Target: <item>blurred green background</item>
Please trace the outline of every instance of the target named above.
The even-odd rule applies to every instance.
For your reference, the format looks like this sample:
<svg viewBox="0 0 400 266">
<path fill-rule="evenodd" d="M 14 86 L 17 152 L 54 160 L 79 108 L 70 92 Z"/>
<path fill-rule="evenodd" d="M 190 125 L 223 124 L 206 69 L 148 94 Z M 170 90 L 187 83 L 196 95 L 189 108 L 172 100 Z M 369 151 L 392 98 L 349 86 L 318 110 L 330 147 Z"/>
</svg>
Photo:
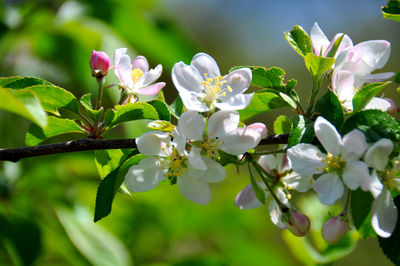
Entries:
<svg viewBox="0 0 400 266">
<path fill-rule="evenodd" d="M 345 0 L 273 1 L 251 0 L 167 0 L 41 1 L 7 0 L 0 3 L 0 76 L 16 75 L 41 77 L 71 91 L 78 97 L 89 91 L 96 93 L 96 82 L 91 76 L 88 63 L 93 49 L 105 51 L 112 57 L 115 48 L 127 47 L 131 56 L 141 54 L 148 58 L 152 67 L 160 63 L 165 67 L 162 80 L 168 82 L 164 92 L 169 103 L 177 94 L 170 79 L 170 72 L 174 62 L 181 61 L 188 63 L 195 53 L 202 51 L 213 55 L 224 74 L 234 65 L 261 65 L 266 67 L 279 66 L 285 70 L 288 78 L 298 79 L 298 90 L 300 97 L 307 97 L 311 82 L 301 57 L 292 50 L 283 38 L 283 32 L 289 30 L 295 25 L 302 25 L 308 32 L 316 21 L 330 39 L 338 32 L 347 32 L 355 44 L 369 39 L 384 39 L 392 42 L 392 56 L 383 71 L 398 71 L 400 67 L 400 24 L 382 18 L 380 10 L 385 1 Z M 285 241 L 292 241 L 290 237 L 271 224 L 266 208 L 243 211 L 236 208 L 233 202 L 236 195 L 249 181 L 245 169 L 240 169 L 240 175 L 230 166 L 225 182 L 213 185 L 213 198 L 209 205 L 201 206 L 184 199 L 175 186 L 162 185 L 150 192 L 135 194 L 131 196 L 117 195 L 111 215 L 97 223 L 93 223 L 93 212 L 96 189 L 100 182 L 93 159 L 93 152 L 26 159 L 18 163 L 0 163 L 0 265 L 259 265 L 300 265 L 307 256 L 300 254 L 294 256 Z M 0 147 L 24 147 L 24 138 L 29 122 L 15 115 L 0 111 Z M 354 252 L 338 265 L 390 265 L 379 248 L 376 239 L 360 241 Z M 140 134 L 136 125 L 127 124 L 105 137 L 131 138 Z M 266 123 L 272 133 L 273 117 L 288 110 L 278 110 L 267 116 L 259 116 L 254 119 Z M 111 105 L 119 91 L 111 89 L 105 92 L 105 103 Z M 386 88 L 386 96 L 395 97 L 395 85 Z M 314 209 L 318 216 L 327 216 L 327 209 Z M 106 82 L 116 81 L 112 71 Z"/>
</svg>

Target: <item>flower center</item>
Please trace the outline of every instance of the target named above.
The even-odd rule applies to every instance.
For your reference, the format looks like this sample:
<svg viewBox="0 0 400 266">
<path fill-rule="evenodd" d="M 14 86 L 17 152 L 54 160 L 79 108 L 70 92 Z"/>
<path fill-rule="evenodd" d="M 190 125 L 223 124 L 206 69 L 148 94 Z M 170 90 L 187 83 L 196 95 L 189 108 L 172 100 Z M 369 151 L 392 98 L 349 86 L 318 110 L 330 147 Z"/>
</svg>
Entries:
<svg viewBox="0 0 400 266">
<path fill-rule="evenodd" d="M 200 99 L 206 103 L 206 104 L 210 105 L 214 103 L 220 95 L 225 96 L 226 96 L 226 91 L 231 92 L 232 92 L 232 88 L 230 86 L 226 86 L 224 89 L 223 86 L 226 82 L 223 76 L 217 76 L 213 78 L 208 78 L 208 73 L 204 73 L 205 80 L 201 83 L 204 88 L 205 93 L 202 99 Z"/>
<path fill-rule="evenodd" d="M 387 186 L 389 189 L 390 190 L 396 189 L 400 191 L 400 163 L 398 160 L 394 160 L 393 163 L 393 167 L 390 169 L 386 169 L 386 171 L 380 176 L 383 176 L 382 180 L 383 184 Z"/>
<path fill-rule="evenodd" d="M 183 172 L 187 170 L 187 167 L 186 162 L 187 158 L 185 155 L 181 155 L 175 147 L 172 147 L 170 154 L 166 157 L 164 158 L 160 158 L 160 162 L 162 170 L 163 169 L 168 169 L 165 175 L 169 181 L 171 185 L 176 184 L 177 180 L 178 177 L 182 176 Z M 166 144 L 166 148 L 170 148 L 170 144 Z"/>
<path fill-rule="evenodd" d="M 132 78 L 133 82 L 133 84 L 136 84 L 137 82 L 143 75 L 144 74 L 142 70 L 138 68 L 134 68 L 131 73 Z"/>
<path fill-rule="evenodd" d="M 339 154 L 339 156 L 335 156 L 329 153 L 328 153 L 326 158 L 322 160 L 322 164 L 323 163 L 327 166 L 320 168 L 324 171 L 328 173 L 336 172 L 340 172 L 344 169 L 345 165 L 345 162 Z"/>
<path fill-rule="evenodd" d="M 218 158 L 217 153 L 217 152 L 220 148 L 219 146 L 222 144 L 224 144 L 224 141 L 221 141 L 221 140 L 208 137 L 203 140 L 200 145 L 201 150 L 201 154 L 206 157 L 214 159 L 214 158 Z"/>
</svg>

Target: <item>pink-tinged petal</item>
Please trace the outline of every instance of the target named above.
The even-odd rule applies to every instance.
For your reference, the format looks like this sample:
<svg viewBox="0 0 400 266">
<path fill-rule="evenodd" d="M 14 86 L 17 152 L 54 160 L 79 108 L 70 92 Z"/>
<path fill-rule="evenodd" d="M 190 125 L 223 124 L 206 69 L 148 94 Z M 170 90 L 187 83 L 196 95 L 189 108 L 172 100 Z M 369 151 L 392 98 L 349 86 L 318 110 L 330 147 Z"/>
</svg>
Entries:
<svg viewBox="0 0 400 266">
<path fill-rule="evenodd" d="M 303 236 L 309 231 L 310 227 L 310 221 L 308 217 L 307 216 L 300 212 L 291 210 L 290 212 L 290 216 L 289 220 L 286 225 L 288 230 L 293 234 L 296 236 Z"/>
<path fill-rule="evenodd" d="M 388 41 L 380 40 L 370 40 L 372 41 L 367 41 L 360 43 L 353 47 L 354 53 L 351 59 L 352 63 L 358 60 L 362 60 L 372 68 L 372 71 L 376 69 L 382 68 L 387 62 L 390 55 L 391 50 L 391 46 Z"/>
<path fill-rule="evenodd" d="M 341 137 L 335 127 L 327 120 L 321 116 L 319 116 L 316 120 L 314 124 L 314 129 L 316 136 L 327 152 L 333 155 L 339 155 L 341 150 Z"/>
<path fill-rule="evenodd" d="M 149 86 L 145 88 L 140 89 L 136 92 L 139 94 L 144 95 L 156 95 L 159 91 L 165 87 L 166 83 L 164 82 L 160 82 Z"/>
<path fill-rule="evenodd" d="M 182 91 L 189 92 L 201 93 L 203 90 L 201 83 L 202 82 L 202 78 L 199 72 L 195 67 L 186 65 L 182 62 L 178 62 L 173 66 L 172 73 L 172 79 L 175 86 L 181 95 Z"/>
<path fill-rule="evenodd" d="M 242 93 L 246 91 L 250 85 L 252 78 L 252 73 L 250 69 L 248 68 L 240 68 L 228 74 L 223 78 L 226 82 L 221 89 L 226 91 L 226 93 L 227 97 L 236 95 L 237 94 Z M 231 91 L 228 91 L 228 86 L 230 87 Z"/>
<path fill-rule="evenodd" d="M 349 227 L 348 226 L 348 222 L 340 217 L 341 216 L 336 216 L 327 221 L 323 226 L 321 232 L 323 239 L 328 243 L 332 245 L 338 243 L 348 231 Z"/>
<path fill-rule="evenodd" d="M 387 113 L 392 114 L 396 114 L 398 112 L 398 108 L 396 104 L 392 99 L 388 98 L 383 98 L 383 100 L 386 100 L 390 105 L 390 106 L 386 111 Z"/>
<path fill-rule="evenodd" d="M 373 97 L 364 108 L 364 110 L 373 109 L 377 109 L 389 113 L 394 111 L 398 108 L 396 107 L 393 101 L 389 101 L 385 99 L 376 97 Z"/>
<path fill-rule="evenodd" d="M 351 39 L 348 35 L 345 34 L 336 52 L 335 57 L 336 58 L 340 52 L 346 49 L 353 47 L 353 43 Z M 326 56 L 333 46 L 337 39 L 343 35 L 343 33 L 339 33 L 337 34 L 336 34 L 326 51 L 324 56 Z"/>
<path fill-rule="evenodd" d="M 129 56 L 125 54 L 122 54 L 120 58 L 118 68 L 115 70 L 117 74 L 117 76 L 122 84 L 128 88 L 131 89 L 133 88 L 132 71 L 131 66 L 131 62 Z"/>
<path fill-rule="evenodd" d="M 341 198 L 344 192 L 344 186 L 342 182 L 336 173 L 326 173 L 328 174 L 324 174 L 317 179 L 314 183 L 313 189 L 317 192 L 319 199 L 321 203 L 327 205 L 331 205 L 335 203 L 339 198 Z"/>
<path fill-rule="evenodd" d="M 347 101 L 351 101 L 354 96 L 355 92 L 354 87 L 354 76 L 352 72 L 347 70 L 343 70 L 335 73 L 334 73 L 332 82 L 332 86 L 335 93 L 338 97 L 341 102 Z"/>
<path fill-rule="evenodd" d="M 203 180 L 198 179 L 200 178 L 192 177 L 190 174 L 190 170 L 184 172 L 182 176 L 177 179 L 177 184 L 182 195 L 187 199 L 199 204 L 203 205 L 208 204 L 211 199 L 211 190 L 209 184 Z"/>
<path fill-rule="evenodd" d="M 148 132 L 144 134 L 137 138 L 136 139 L 137 149 L 138 147 L 139 152 L 145 155 L 155 155 L 166 156 L 166 150 L 165 146 L 171 142 L 170 137 L 168 133 L 166 132 L 162 132 L 157 131 L 153 132 Z"/>
<path fill-rule="evenodd" d="M 134 69 L 137 68 L 141 70 L 143 72 L 147 72 L 149 69 L 149 64 L 147 60 L 144 56 L 138 56 L 133 60 L 132 64 L 132 68 Z"/>
<path fill-rule="evenodd" d="M 361 161 L 348 161 L 343 173 L 343 181 L 346 185 L 346 186 L 352 190 L 354 190 L 358 189 L 362 184 L 363 188 L 368 187 L 368 183 L 372 180 L 371 179 L 369 172 L 368 165 L 365 163 Z"/>
<path fill-rule="evenodd" d="M 272 172 L 274 169 L 278 169 L 282 161 L 281 162 L 282 157 L 278 157 L 274 155 L 276 154 L 269 154 L 271 155 L 266 155 L 260 156 L 259 161 L 258 159 L 258 164 L 269 173 L 272 174 Z"/>
<path fill-rule="evenodd" d="M 204 77 L 205 79 L 204 74 L 208 74 L 208 77 L 213 78 L 221 75 L 219 69 L 219 68 L 216 62 L 212 57 L 207 54 L 203 53 L 197 53 L 193 58 L 191 62 L 191 66 L 195 67 L 198 71 L 203 79 Z"/>
<path fill-rule="evenodd" d="M 354 129 L 343 137 L 342 142 L 342 147 L 341 152 L 342 156 L 345 161 L 350 160 L 356 160 L 360 159 L 363 155 L 367 148 L 367 144 L 365 135 L 360 131 L 356 129 Z"/>
<path fill-rule="evenodd" d="M 217 162 L 211 159 L 207 158 L 203 158 L 207 168 L 206 172 L 203 177 L 203 180 L 209 183 L 216 183 L 220 182 L 224 180 L 226 176 L 226 172 L 224 167 L 220 164 Z"/>
<path fill-rule="evenodd" d="M 260 135 L 262 140 L 268 136 L 268 130 L 264 123 L 254 123 L 247 126 L 247 128 L 254 130 L 256 130 Z"/>
<path fill-rule="evenodd" d="M 221 148 L 224 151 L 230 154 L 237 155 L 243 154 L 251 149 L 255 148 L 258 144 L 260 142 L 261 138 L 260 134 L 256 131 L 250 129 L 244 128 L 237 128 L 237 130 L 223 137 L 221 136 L 220 140 L 222 141 Z"/>
<path fill-rule="evenodd" d="M 371 74 L 365 77 L 364 81 L 367 83 L 379 82 L 383 82 L 393 77 L 396 74 L 393 72 L 383 72 L 385 73 L 381 73 Z"/>
<path fill-rule="evenodd" d="M 128 171 L 125 177 L 125 183 L 128 189 L 133 192 L 141 192 L 150 190 L 157 186 L 159 182 L 165 179 L 165 172 L 161 169 L 159 161 L 154 156 L 150 156 L 141 160 L 138 165 L 131 166 Z"/>
<path fill-rule="evenodd" d="M 320 152 L 318 148 L 310 144 L 306 144 L 300 143 L 293 147 L 289 148 L 287 152 L 287 156 L 289 160 L 289 165 L 298 173 L 304 175 L 310 175 L 322 172 L 321 168 L 325 165 L 321 162 L 326 156 Z"/>
<path fill-rule="evenodd" d="M 248 184 L 243 190 L 239 192 L 235 199 L 235 205 L 241 209 L 251 209 L 259 207 L 263 205 L 257 198 L 255 194 L 251 184 Z M 263 182 L 259 181 L 258 182 L 258 183 L 261 187 L 262 183 Z"/>
<path fill-rule="evenodd" d="M 321 49 L 324 54 L 325 54 L 330 43 L 328 39 L 319 26 L 318 23 L 315 22 L 311 30 L 310 35 L 311 41 L 313 46 L 314 52 L 316 55 L 320 55 Z"/>
<path fill-rule="evenodd" d="M 205 130 L 206 125 L 206 121 L 204 117 L 197 112 L 195 111 L 189 111 L 182 114 L 178 121 L 178 126 L 180 131 L 185 138 L 191 140 L 202 140 L 203 138 L 203 133 Z"/>
<path fill-rule="evenodd" d="M 92 50 L 92 55 L 89 63 L 92 71 L 92 73 L 97 74 L 95 73 L 100 73 L 100 75 L 106 75 L 110 67 L 110 60 L 108 56 L 105 52 Z"/>
<path fill-rule="evenodd" d="M 250 103 L 253 97 L 254 93 L 250 93 L 252 94 L 238 94 L 232 97 L 222 96 L 218 99 L 222 101 L 221 102 L 217 102 L 213 105 L 221 110 L 241 110 L 246 108 Z"/>
<path fill-rule="evenodd" d="M 208 124 L 208 135 L 213 137 L 223 137 L 236 130 L 240 121 L 240 117 L 238 112 L 234 111 L 228 111 L 220 110 L 212 115 L 209 119 Z"/>
<path fill-rule="evenodd" d="M 371 146 L 368 150 L 365 156 L 365 160 L 368 165 L 380 171 L 384 171 L 385 170 L 388 163 L 389 156 L 393 150 L 394 145 L 392 141 L 388 139 L 384 138 L 378 141 Z"/>
<path fill-rule="evenodd" d="M 371 222 L 372 226 L 377 234 L 382 238 L 386 238 L 390 237 L 394 230 L 397 222 L 398 214 L 397 208 L 394 202 L 390 192 L 387 188 L 384 188 L 381 194 L 377 197 L 372 206 L 372 217 Z"/>
</svg>

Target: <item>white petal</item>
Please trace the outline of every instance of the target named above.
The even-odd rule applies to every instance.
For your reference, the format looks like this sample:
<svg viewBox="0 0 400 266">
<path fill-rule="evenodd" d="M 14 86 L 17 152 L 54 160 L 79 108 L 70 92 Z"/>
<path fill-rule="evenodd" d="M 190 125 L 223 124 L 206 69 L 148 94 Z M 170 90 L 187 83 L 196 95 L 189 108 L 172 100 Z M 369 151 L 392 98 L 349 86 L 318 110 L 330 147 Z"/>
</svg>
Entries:
<svg viewBox="0 0 400 266">
<path fill-rule="evenodd" d="M 139 85 L 142 87 L 146 87 L 153 83 L 154 82 L 161 76 L 162 72 L 162 65 L 158 64 L 155 69 L 150 69 L 149 71 L 144 73 L 140 80 L 139 80 L 141 84 Z"/>
<path fill-rule="evenodd" d="M 230 133 L 229 135 L 223 136 L 222 135 L 220 139 L 222 140 L 221 149 L 228 153 L 235 155 L 239 155 L 244 153 L 256 147 L 261 140 L 261 136 L 258 131 L 246 128 L 237 128 L 235 131 Z"/>
<path fill-rule="evenodd" d="M 143 72 L 147 72 L 149 69 L 149 65 L 147 59 L 143 56 L 137 56 L 133 61 L 132 63 L 132 67 L 133 69 L 137 68 L 141 70 Z"/>
<path fill-rule="evenodd" d="M 317 179 L 314 183 L 313 189 L 317 192 L 320 202 L 326 205 L 331 205 L 333 204 L 343 195 L 344 191 L 344 186 L 342 182 L 338 176 L 334 173 L 327 173 L 329 174 L 324 174 Z"/>
<path fill-rule="evenodd" d="M 238 115 L 240 114 L 235 111 L 226 111 L 222 110 L 213 114 L 209 119 L 207 129 L 208 127 L 208 135 L 214 137 L 218 137 L 225 136 L 231 132 L 235 131 L 237 128 L 240 121 L 240 116 Z"/>
<path fill-rule="evenodd" d="M 373 97 L 364 108 L 364 110 L 371 109 L 377 109 L 386 112 L 390 111 L 393 107 L 393 103 L 385 99 L 380 98 L 376 97 Z"/>
<path fill-rule="evenodd" d="M 316 120 L 314 126 L 314 130 L 316 135 L 318 139 L 325 149 L 325 150 L 333 155 L 339 155 L 341 146 L 341 137 L 336 129 L 331 123 L 321 116 L 319 116 Z"/>
<path fill-rule="evenodd" d="M 211 199 L 211 190 L 208 183 L 206 181 L 198 179 L 198 178 L 190 176 L 186 171 L 182 176 L 177 179 L 177 184 L 179 188 L 180 191 L 184 197 L 196 203 L 201 204 L 203 205 L 208 204 Z"/>
<path fill-rule="evenodd" d="M 189 111 L 182 114 L 178 121 L 178 126 L 180 131 L 186 139 L 193 140 L 202 140 L 203 134 L 205 130 L 206 123 L 205 118 L 201 115 L 200 115 L 195 111 Z"/>
<path fill-rule="evenodd" d="M 115 49 L 114 54 L 114 63 L 115 71 L 114 69 L 115 74 L 118 78 L 119 75 L 118 72 L 118 68 L 120 60 L 122 55 L 126 54 L 127 48 L 118 48 L 120 49 Z"/>
<path fill-rule="evenodd" d="M 380 171 L 384 171 L 388 163 L 388 159 L 393 149 L 393 143 L 391 140 L 387 139 L 383 138 L 385 139 L 381 139 L 372 145 L 368 150 L 365 156 L 365 160 L 368 165 Z"/>
<path fill-rule="evenodd" d="M 189 166 L 195 169 L 203 171 L 208 170 L 207 167 L 207 166 L 200 154 L 201 149 L 199 148 L 194 148 L 196 147 L 192 148 L 190 152 L 187 156 Z"/>
<path fill-rule="evenodd" d="M 155 131 L 157 132 L 148 132 L 137 138 L 136 139 L 137 149 L 138 147 L 139 152 L 145 155 L 157 155 L 164 156 L 166 155 L 166 151 L 161 148 L 166 148 L 165 145 L 169 143 L 170 143 L 170 137 L 168 133 L 166 132 L 159 132 Z"/>
<path fill-rule="evenodd" d="M 313 182 L 312 176 L 310 175 L 300 175 L 296 172 L 292 172 L 281 178 L 281 180 L 289 189 L 293 189 L 299 192 L 305 192 L 312 186 Z"/>
<path fill-rule="evenodd" d="M 365 77 L 365 81 L 366 83 L 379 82 L 383 82 L 393 77 L 396 74 L 393 72 L 385 72 L 383 73 L 371 74 Z"/>
<path fill-rule="evenodd" d="M 304 175 L 311 175 L 317 173 L 321 173 L 322 171 L 321 169 L 324 165 L 321 160 L 325 158 L 325 155 L 321 154 L 320 150 L 316 147 L 310 144 L 306 144 L 300 143 L 293 147 L 289 148 L 287 152 L 287 156 L 289 160 L 289 165 L 298 173 Z"/>
<path fill-rule="evenodd" d="M 239 192 L 235 199 L 235 205 L 241 209 L 251 209 L 259 207 L 263 205 L 257 198 L 255 194 L 251 184 L 248 184 L 244 189 Z M 260 186 L 262 182 L 258 181 L 258 182 Z"/>
<path fill-rule="evenodd" d="M 364 191 L 370 191 L 374 198 L 376 198 L 381 194 L 384 187 L 379 178 L 377 175 L 375 168 L 371 176 L 371 180 L 367 183 L 365 187 L 361 186 Z"/>
<path fill-rule="evenodd" d="M 310 35 L 311 41 L 313 46 L 314 52 L 316 55 L 320 55 L 321 49 L 325 55 L 326 50 L 327 52 L 327 47 L 330 45 L 330 41 L 328 40 L 326 36 L 322 31 L 319 26 L 318 23 L 315 22 L 311 30 Z"/>
<path fill-rule="evenodd" d="M 370 40 L 372 41 L 367 41 L 360 43 L 353 47 L 354 51 L 354 55 L 352 61 L 356 60 L 361 59 L 371 67 L 372 71 L 376 69 L 382 68 L 386 63 L 390 55 L 391 47 L 389 41 L 379 40 Z"/>
<path fill-rule="evenodd" d="M 207 167 L 206 173 L 203 178 L 206 182 L 211 183 L 216 183 L 220 182 L 225 179 L 226 173 L 225 168 L 220 164 L 217 162 L 211 159 L 207 158 L 203 158 L 204 161 Z"/>
<path fill-rule="evenodd" d="M 158 182 L 165 179 L 164 173 L 160 167 L 157 159 L 153 156 L 141 159 L 138 165 L 134 165 L 130 167 L 125 177 L 125 183 L 128 189 L 133 192 L 141 192 L 150 190 L 157 186 Z"/>
<path fill-rule="evenodd" d="M 381 237 L 386 238 L 390 237 L 394 230 L 396 225 L 398 213 L 397 208 L 395 205 L 389 190 L 385 187 L 382 192 L 374 202 L 372 206 L 372 216 L 371 223 L 376 233 Z"/>
<path fill-rule="evenodd" d="M 250 85 L 252 78 L 252 73 L 250 69 L 248 68 L 240 68 L 228 74 L 223 78 L 226 82 L 222 88 L 223 90 L 229 86 L 232 90 L 232 92 L 226 92 L 228 96 L 233 96 L 246 91 Z"/>
<path fill-rule="evenodd" d="M 123 85 L 129 88 L 132 88 L 133 86 L 132 74 L 131 63 L 129 56 L 125 54 L 124 54 L 120 56 L 120 58 L 118 68 L 116 68 L 117 75 Z"/>
<path fill-rule="evenodd" d="M 361 158 L 367 148 L 367 144 L 365 136 L 362 132 L 356 129 L 354 129 L 343 137 L 342 142 L 342 146 L 341 153 L 343 157 L 344 160 L 357 160 Z"/>
<path fill-rule="evenodd" d="M 369 172 L 368 165 L 365 163 L 361 161 L 348 161 L 343 173 L 343 181 L 346 185 L 346 186 L 352 190 L 355 190 L 362 185 L 365 189 L 368 185 L 371 180 L 371 178 Z"/>
<path fill-rule="evenodd" d="M 286 229 L 286 224 L 281 221 L 282 213 L 278 205 L 275 200 L 271 199 L 269 203 L 268 209 L 270 214 L 271 221 L 277 226 L 282 229 Z M 279 189 L 277 189 L 276 192 L 276 194 L 281 201 L 283 203 L 288 207 L 290 207 L 290 205 L 284 193 Z"/>
<path fill-rule="evenodd" d="M 179 92 L 179 94 L 181 98 L 183 103 L 188 110 L 191 110 L 200 112 L 204 112 L 209 111 L 207 104 L 199 100 L 200 95 L 195 92 L 189 91 L 185 91 L 183 90 Z"/>
<path fill-rule="evenodd" d="M 250 103 L 253 97 L 254 93 L 250 93 L 252 94 L 238 94 L 234 96 L 228 98 L 227 96 L 222 96 L 218 99 L 222 101 L 221 102 L 217 102 L 213 105 L 221 110 L 241 110 L 246 108 Z"/>
<path fill-rule="evenodd" d="M 204 77 L 204 73 L 207 73 L 210 78 L 216 77 L 221 75 L 219 69 L 219 68 L 216 62 L 212 57 L 207 54 L 203 53 L 197 53 L 193 58 L 191 62 L 191 65 L 195 67 L 198 71 L 202 77 Z"/>
<path fill-rule="evenodd" d="M 282 158 L 280 155 L 279 159 L 275 154 L 269 154 L 271 155 L 266 155 L 260 156 L 259 161 L 258 159 L 258 164 L 263 168 L 269 173 L 271 173 L 273 169 L 277 169 L 279 168 L 281 163 L 282 163 Z"/>
<path fill-rule="evenodd" d="M 341 70 L 336 73 L 333 77 L 332 83 L 333 89 L 335 93 L 338 97 L 341 102 L 350 101 L 351 101 L 355 94 L 354 85 L 354 76 L 352 72 L 347 70 Z"/>
<path fill-rule="evenodd" d="M 183 91 L 188 92 L 193 92 L 200 93 L 203 91 L 201 83 L 202 82 L 202 78 L 199 73 L 197 69 L 192 66 L 185 65 L 183 62 L 178 62 L 173 66 L 172 73 L 172 78 L 173 82 L 179 93 Z"/>
</svg>

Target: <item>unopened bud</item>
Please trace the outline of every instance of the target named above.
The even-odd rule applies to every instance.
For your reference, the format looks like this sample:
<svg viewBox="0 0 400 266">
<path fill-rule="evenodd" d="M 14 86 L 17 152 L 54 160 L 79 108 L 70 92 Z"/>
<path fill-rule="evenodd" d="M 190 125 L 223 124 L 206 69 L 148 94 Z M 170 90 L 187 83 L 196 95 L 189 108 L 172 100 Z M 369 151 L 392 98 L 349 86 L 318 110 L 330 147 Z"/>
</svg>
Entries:
<svg viewBox="0 0 400 266">
<path fill-rule="evenodd" d="M 249 125 L 246 127 L 252 129 L 260 133 L 261 139 L 266 138 L 268 134 L 268 130 L 266 126 L 262 123 L 254 123 Z"/>
<path fill-rule="evenodd" d="M 110 61 L 109 57 L 105 52 L 97 51 L 93 50 L 91 58 L 89 63 L 92 71 L 92 75 L 95 77 L 99 77 L 101 78 L 108 74 L 107 73 L 110 67 Z"/>
<path fill-rule="evenodd" d="M 334 217 L 327 221 L 323 226 L 321 231 L 323 239 L 328 243 L 331 244 L 335 244 L 339 242 L 342 238 L 348 231 L 348 223 L 341 214 L 338 216 Z"/>
<path fill-rule="evenodd" d="M 297 236 L 303 236 L 309 231 L 310 227 L 310 221 L 308 217 L 300 212 L 294 211 L 290 211 L 289 218 L 289 219 L 286 223 L 287 229 L 293 234 Z"/>
</svg>

